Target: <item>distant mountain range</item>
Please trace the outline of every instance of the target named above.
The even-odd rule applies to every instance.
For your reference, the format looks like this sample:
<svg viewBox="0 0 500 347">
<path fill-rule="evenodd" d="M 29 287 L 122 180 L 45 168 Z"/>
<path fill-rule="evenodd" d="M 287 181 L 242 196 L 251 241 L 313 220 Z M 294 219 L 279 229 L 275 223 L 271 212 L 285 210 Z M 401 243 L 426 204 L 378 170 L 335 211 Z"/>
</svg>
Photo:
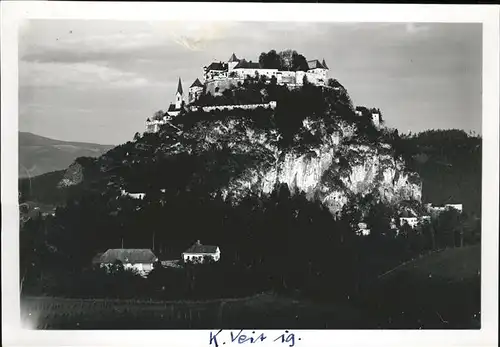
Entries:
<svg viewBox="0 0 500 347">
<path fill-rule="evenodd" d="M 19 132 L 19 176 L 20 178 L 37 176 L 49 172 L 65 169 L 72 164 L 75 159 L 82 156 L 93 157 L 97 157 L 116 146 L 110 145 L 103 145 L 90 143 L 61 141 L 37 135 L 27 132 Z"/>
</svg>

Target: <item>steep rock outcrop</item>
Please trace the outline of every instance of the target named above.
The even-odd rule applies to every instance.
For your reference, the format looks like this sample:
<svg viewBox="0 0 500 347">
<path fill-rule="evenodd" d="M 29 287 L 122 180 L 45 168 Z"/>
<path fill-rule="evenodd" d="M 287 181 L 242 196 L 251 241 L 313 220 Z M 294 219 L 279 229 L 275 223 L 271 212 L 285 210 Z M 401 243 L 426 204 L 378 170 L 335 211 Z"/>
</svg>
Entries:
<svg viewBox="0 0 500 347">
<path fill-rule="evenodd" d="M 80 184 L 83 181 L 84 177 L 83 173 L 84 169 L 82 165 L 79 162 L 75 161 L 74 163 L 70 165 L 64 174 L 63 178 L 62 179 L 58 184 L 57 188 L 65 188 L 76 185 Z"/>
<path fill-rule="evenodd" d="M 380 201 L 391 204 L 396 204 L 404 200 L 421 200 L 421 184 L 417 174 L 406 171 L 403 160 L 395 159 L 390 145 L 381 143 L 377 145 L 358 144 L 347 141 L 356 138 L 354 127 L 344 124 L 339 124 L 339 130 L 328 136 L 321 122 L 308 122 L 304 129 L 312 132 L 313 128 L 320 129 L 323 143 L 302 153 L 291 150 L 280 150 L 276 144 L 279 139 L 276 133 L 259 132 L 247 129 L 244 134 L 235 135 L 237 123 L 233 121 L 224 127 L 204 128 L 207 141 L 211 143 L 220 143 L 221 138 L 239 138 L 238 142 L 229 143 L 231 148 L 235 153 L 264 150 L 268 159 L 248 168 L 240 175 L 232 179 L 227 187 L 223 188 L 223 196 L 237 201 L 248 193 L 267 194 L 273 190 L 276 184 L 286 183 L 292 191 L 297 190 L 305 192 L 308 197 L 319 199 L 328 206 L 332 213 L 339 212 L 352 196 L 371 194 Z"/>
</svg>

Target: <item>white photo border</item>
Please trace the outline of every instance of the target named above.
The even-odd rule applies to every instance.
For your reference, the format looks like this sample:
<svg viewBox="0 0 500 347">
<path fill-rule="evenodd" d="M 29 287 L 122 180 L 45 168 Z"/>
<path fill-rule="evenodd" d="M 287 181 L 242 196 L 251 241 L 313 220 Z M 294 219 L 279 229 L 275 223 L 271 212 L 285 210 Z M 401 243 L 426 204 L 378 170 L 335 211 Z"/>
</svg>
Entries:
<svg viewBox="0 0 500 347">
<path fill-rule="evenodd" d="M 235 21 L 368 22 L 415 22 L 482 23 L 483 31 L 483 57 L 482 136 L 483 140 L 482 177 L 482 211 L 481 330 L 301 330 L 293 332 L 302 337 L 302 341 L 296 342 L 296 346 L 442 346 L 496 346 L 498 342 L 498 262 L 499 122 L 499 7 L 491 5 L 460 5 L 306 4 L 220 3 L 184 3 L 38 2 L 1 2 L 1 196 L 2 218 L 2 330 L 3 346 L 177 346 L 209 346 L 209 330 L 99 331 L 57 331 L 21 330 L 19 287 L 18 146 L 18 27 L 24 21 L 30 19 L 91 19 L 147 21 L 207 21 Z M 270 341 L 263 341 L 259 345 L 277 344 Z"/>
</svg>

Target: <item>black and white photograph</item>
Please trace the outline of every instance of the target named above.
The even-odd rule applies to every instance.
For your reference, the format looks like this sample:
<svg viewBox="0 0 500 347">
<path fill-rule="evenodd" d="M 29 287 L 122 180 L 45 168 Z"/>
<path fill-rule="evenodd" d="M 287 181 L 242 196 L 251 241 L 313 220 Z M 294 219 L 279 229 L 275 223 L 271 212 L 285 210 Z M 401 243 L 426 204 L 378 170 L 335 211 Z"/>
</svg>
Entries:
<svg viewBox="0 0 500 347">
<path fill-rule="evenodd" d="M 485 239 L 499 230 L 484 227 L 485 195 L 494 187 L 492 206 L 498 207 L 498 181 L 488 188 L 484 181 L 484 160 L 491 160 L 498 175 L 498 158 L 483 156 L 487 142 L 482 136 L 498 136 L 498 129 L 485 135 L 484 73 L 484 24 L 472 21 L 364 21 L 268 20 L 211 19 L 208 11 L 204 19 L 135 20 L 80 18 L 27 18 L 17 29 L 17 114 L 2 114 L 2 143 L 6 116 L 13 119 L 17 164 L 17 276 L 20 321 L 24 330 L 206 330 L 202 345 L 257 344 L 308 345 L 298 330 L 481 330 Z M 4 154 L 2 150 L 2 191 L 4 187 Z"/>
</svg>

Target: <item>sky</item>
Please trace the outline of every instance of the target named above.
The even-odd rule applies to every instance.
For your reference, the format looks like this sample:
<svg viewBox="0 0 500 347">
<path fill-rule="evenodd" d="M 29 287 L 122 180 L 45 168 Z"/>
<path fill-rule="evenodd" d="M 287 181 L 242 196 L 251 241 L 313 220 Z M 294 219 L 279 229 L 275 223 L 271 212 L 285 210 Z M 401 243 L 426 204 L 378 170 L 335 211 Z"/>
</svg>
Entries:
<svg viewBox="0 0 500 347">
<path fill-rule="evenodd" d="M 144 132 L 145 120 L 159 110 L 166 110 L 174 98 L 179 76 L 185 91 L 196 78 L 202 78 L 203 67 L 214 61 L 227 61 L 233 52 L 240 58 L 257 61 L 260 53 L 274 50 L 294 49 L 309 59 L 325 59 L 329 69 L 329 77 L 337 79 L 347 90 L 356 106 L 376 107 L 380 109 L 388 126 L 396 128 L 401 132 L 417 132 L 430 129 L 461 129 L 481 134 L 482 92 L 482 24 L 427 23 L 223 22 L 167 22 L 88 20 L 40 20 L 27 21 L 19 31 L 19 130 L 61 140 L 89 142 L 104 144 L 118 144 L 131 140 L 136 132 Z"/>
</svg>

